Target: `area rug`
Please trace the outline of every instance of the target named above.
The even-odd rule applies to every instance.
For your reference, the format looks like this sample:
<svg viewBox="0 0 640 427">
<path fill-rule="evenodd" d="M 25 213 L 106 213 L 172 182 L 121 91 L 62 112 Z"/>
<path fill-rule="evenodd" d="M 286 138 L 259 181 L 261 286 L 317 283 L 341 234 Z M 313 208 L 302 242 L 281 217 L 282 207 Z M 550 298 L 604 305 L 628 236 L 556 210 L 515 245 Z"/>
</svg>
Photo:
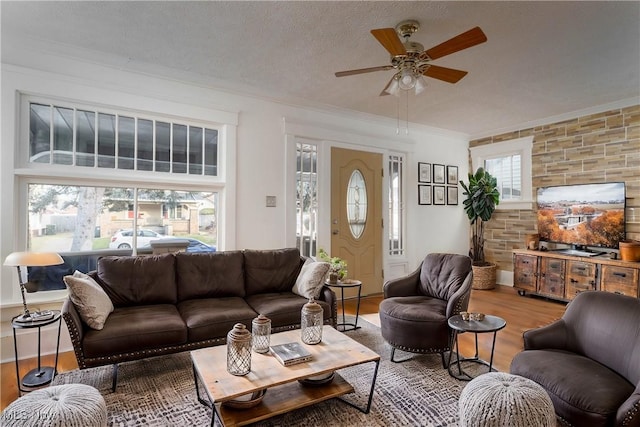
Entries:
<svg viewBox="0 0 640 427">
<path fill-rule="evenodd" d="M 359 319 L 360 329 L 346 333 L 354 339 L 378 353 L 382 359 L 379 370 L 370 414 L 364 414 L 336 399 L 330 400 L 266 420 L 254 425 L 259 427 L 279 426 L 457 426 L 457 404 L 459 396 L 466 383 L 452 378 L 442 366 L 439 355 L 412 355 L 408 353 L 395 352 L 400 358 L 413 357 L 404 363 L 390 362 L 390 347 L 382 339 L 379 328 L 366 321 Z M 125 363 L 119 366 L 117 392 L 111 392 L 112 367 L 108 366 L 62 373 L 55 378 L 54 384 L 80 383 L 90 385 L 98 389 L 107 402 L 109 426 L 208 426 L 211 420 L 211 410 L 197 401 L 194 385 L 193 372 L 188 351 L 178 354 Z M 355 392 L 344 397 L 360 406 L 366 406 L 374 365 L 370 363 L 338 371 L 342 376 L 354 386 Z"/>
</svg>

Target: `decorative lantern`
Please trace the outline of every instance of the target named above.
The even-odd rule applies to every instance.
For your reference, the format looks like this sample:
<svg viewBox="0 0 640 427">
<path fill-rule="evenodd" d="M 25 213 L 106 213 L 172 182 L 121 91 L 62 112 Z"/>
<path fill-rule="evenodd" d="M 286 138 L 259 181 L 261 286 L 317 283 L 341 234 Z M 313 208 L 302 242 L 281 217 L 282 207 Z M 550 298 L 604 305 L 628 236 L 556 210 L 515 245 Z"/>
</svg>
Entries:
<svg viewBox="0 0 640 427">
<path fill-rule="evenodd" d="M 252 339 L 251 334 L 246 328 L 245 324 L 237 323 L 227 335 L 227 371 L 233 375 L 242 376 L 248 374 L 251 369 L 251 343 Z"/>
<path fill-rule="evenodd" d="M 322 341 L 323 319 L 323 308 L 311 298 L 303 307 L 301 313 L 301 329 L 302 341 L 307 344 L 316 344 Z"/>
<path fill-rule="evenodd" d="M 254 351 L 258 353 L 268 353 L 270 344 L 271 324 L 271 320 L 262 314 L 258 314 L 260 315 L 252 320 L 252 346 Z"/>
</svg>

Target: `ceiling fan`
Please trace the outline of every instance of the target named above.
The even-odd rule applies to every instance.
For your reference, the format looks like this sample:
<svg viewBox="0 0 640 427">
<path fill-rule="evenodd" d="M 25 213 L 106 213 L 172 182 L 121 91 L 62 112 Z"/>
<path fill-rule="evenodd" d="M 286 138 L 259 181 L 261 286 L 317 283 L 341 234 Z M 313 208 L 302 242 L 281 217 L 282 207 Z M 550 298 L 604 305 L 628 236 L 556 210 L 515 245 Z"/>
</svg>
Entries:
<svg viewBox="0 0 640 427">
<path fill-rule="evenodd" d="M 419 22 L 414 20 L 407 20 L 400 23 L 394 28 L 386 28 L 370 30 L 372 34 L 391 55 L 391 64 L 381 66 L 343 71 L 335 73 L 336 77 L 341 77 L 378 71 L 397 70 L 380 95 L 397 95 L 401 89 L 407 91 L 415 88 L 416 94 L 422 92 L 426 86 L 423 75 L 450 83 L 456 83 L 465 76 L 468 72 L 434 65 L 431 61 L 485 42 L 488 38 L 478 26 L 425 51 L 422 44 L 409 40 L 412 34 L 416 32 L 420 26 Z M 400 37 L 404 39 L 403 43 Z"/>
</svg>

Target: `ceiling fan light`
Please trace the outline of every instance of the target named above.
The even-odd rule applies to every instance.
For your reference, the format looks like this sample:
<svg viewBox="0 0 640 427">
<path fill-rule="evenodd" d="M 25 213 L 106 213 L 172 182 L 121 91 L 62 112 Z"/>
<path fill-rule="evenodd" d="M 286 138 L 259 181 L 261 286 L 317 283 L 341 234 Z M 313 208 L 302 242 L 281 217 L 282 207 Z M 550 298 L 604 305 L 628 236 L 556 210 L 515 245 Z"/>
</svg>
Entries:
<svg viewBox="0 0 640 427">
<path fill-rule="evenodd" d="M 417 95 L 421 93 L 426 89 L 427 85 L 426 81 L 422 75 L 421 75 L 416 79 L 415 90 L 415 94 Z"/>
<path fill-rule="evenodd" d="M 393 78 L 385 88 L 383 92 L 384 92 L 390 95 L 397 96 L 399 95 L 399 87 L 398 78 Z"/>
<path fill-rule="evenodd" d="M 409 90 L 414 88 L 416 84 L 416 77 L 411 69 L 407 69 L 402 70 L 398 81 L 400 89 L 405 90 Z"/>
</svg>

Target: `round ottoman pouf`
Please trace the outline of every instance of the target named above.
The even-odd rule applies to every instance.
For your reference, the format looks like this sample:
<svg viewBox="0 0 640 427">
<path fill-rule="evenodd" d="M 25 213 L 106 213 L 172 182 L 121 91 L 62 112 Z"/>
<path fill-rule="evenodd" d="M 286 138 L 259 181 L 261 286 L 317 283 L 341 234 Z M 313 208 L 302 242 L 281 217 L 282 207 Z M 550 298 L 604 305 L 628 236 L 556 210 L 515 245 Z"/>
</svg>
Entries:
<svg viewBox="0 0 640 427">
<path fill-rule="evenodd" d="M 105 400 L 96 389 L 90 386 L 81 384 L 68 384 L 64 385 L 53 386 L 31 392 L 21 397 L 9 405 L 2 413 L 0 417 L 0 425 L 16 427 L 103 427 L 107 427 L 107 410 Z"/>
<path fill-rule="evenodd" d="M 460 427 L 500 427 L 504 426 L 517 427 L 556 427 L 556 421 L 555 410 L 548 394 L 540 385 L 529 379 L 519 376 L 506 373 L 490 372 L 479 376 L 470 381 L 461 393 L 459 404 Z"/>
</svg>

